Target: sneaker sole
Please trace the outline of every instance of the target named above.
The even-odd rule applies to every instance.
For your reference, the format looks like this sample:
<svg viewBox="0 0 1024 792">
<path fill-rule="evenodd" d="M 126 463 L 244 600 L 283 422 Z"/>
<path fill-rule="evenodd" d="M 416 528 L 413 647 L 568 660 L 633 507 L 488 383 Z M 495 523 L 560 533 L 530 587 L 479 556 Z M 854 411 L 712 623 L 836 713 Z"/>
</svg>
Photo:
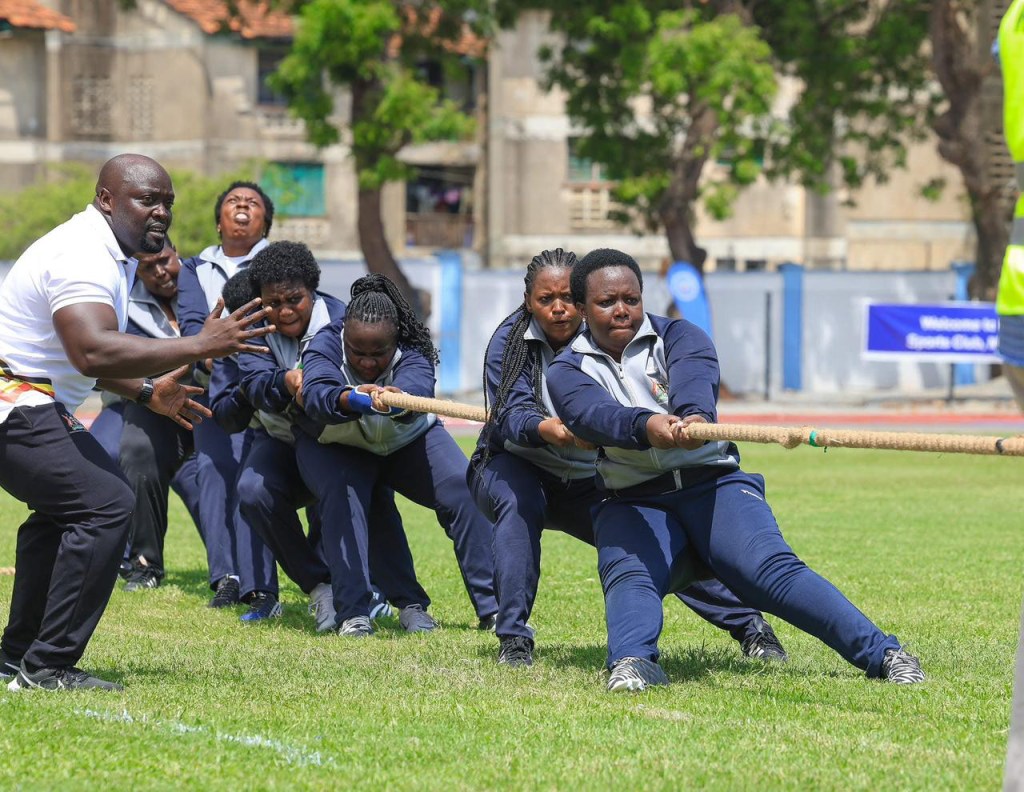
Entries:
<svg viewBox="0 0 1024 792">
<path fill-rule="evenodd" d="M 641 680 L 623 680 L 614 684 L 610 683 L 606 689 L 610 692 L 632 692 L 645 690 L 648 685 Z"/>
<path fill-rule="evenodd" d="M 25 684 L 20 684 L 21 676 L 19 672 L 7 685 L 7 689 L 12 692 L 18 692 L 24 690 L 32 689 L 32 686 L 26 682 Z"/>
</svg>

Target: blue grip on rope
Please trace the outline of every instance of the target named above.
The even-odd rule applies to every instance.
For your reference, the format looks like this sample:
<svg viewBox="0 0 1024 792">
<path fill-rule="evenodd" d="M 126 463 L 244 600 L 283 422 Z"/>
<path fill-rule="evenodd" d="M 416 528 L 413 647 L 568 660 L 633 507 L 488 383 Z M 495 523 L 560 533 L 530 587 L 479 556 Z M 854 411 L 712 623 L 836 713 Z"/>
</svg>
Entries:
<svg viewBox="0 0 1024 792">
<path fill-rule="evenodd" d="M 358 390 L 353 389 L 348 392 L 349 396 L 348 400 L 349 406 L 353 411 L 362 414 L 375 414 L 396 417 L 402 415 L 407 412 L 405 409 L 397 407 L 391 407 L 386 410 L 378 410 L 372 407 L 372 399 L 370 395 Z"/>
<path fill-rule="evenodd" d="M 369 394 L 353 389 L 348 392 L 348 406 L 353 411 L 362 414 L 372 414 L 375 412 L 372 407 L 372 400 Z"/>
</svg>

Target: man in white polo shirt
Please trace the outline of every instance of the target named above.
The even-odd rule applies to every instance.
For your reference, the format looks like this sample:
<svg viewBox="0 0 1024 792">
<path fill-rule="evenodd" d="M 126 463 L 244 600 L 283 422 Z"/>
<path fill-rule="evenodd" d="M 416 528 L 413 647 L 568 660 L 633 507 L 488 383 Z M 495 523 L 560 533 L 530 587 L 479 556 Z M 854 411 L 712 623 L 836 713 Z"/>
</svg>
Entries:
<svg viewBox="0 0 1024 792">
<path fill-rule="evenodd" d="M 121 689 L 120 685 L 99 679 L 75 667 L 96 627 L 113 589 L 134 503 L 132 492 L 116 465 L 72 414 L 95 385 L 142 403 L 188 427 L 210 413 L 189 397 L 201 391 L 178 383 L 192 361 L 264 348 L 247 343 L 266 333 L 249 327 L 266 315 L 255 301 L 223 319 L 218 305 L 197 337 L 156 340 L 125 334 L 128 302 L 136 265 L 133 254 L 161 250 L 169 227 L 174 194 L 169 175 L 155 160 L 129 153 L 111 159 L 101 168 L 92 205 L 34 243 L 17 261 L 0 288 L 0 487 L 27 504 L 32 513 L 18 530 L 15 576 L 8 624 L 0 639 L 0 674 L 13 678 L 8 689 Z M 178 369 L 153 381 L 149 376 Z"/>
</svg>

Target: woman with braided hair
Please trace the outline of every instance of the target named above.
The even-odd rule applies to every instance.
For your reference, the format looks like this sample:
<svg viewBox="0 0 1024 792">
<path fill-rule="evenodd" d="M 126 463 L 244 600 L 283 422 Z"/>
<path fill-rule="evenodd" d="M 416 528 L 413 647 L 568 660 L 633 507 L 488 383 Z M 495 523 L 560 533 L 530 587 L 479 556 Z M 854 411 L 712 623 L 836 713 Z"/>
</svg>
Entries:
<svg viewBox="0 0 1024 792">
<path fill-rule="evenodd" d="M 296 433 L 296 457 L 302 477 L 319 501 L 323 523 L 323 547 L 330 570 L 340 636 L 362 637 L 374 632 L 368 617 L 371 593 L 368 563 L 368 515 L 372 490 L 381 482 L 415 502 L 435 510 L 438 520 L 452 541 L 463 579 L 482 629 L 489 629 L 498 607 L 493 593 L 492 527 L 474 506 L 466 484 L 467 458 L 433 415 L 389 408 L 378 398 L 381 391 L 406 392 L 419 396 L 433 396 L 438 355 L 427 330 L 391 281 L 381 275 L 369 275 L 354 282 L 345 316 L 320 330 L 302 355 L 304 414 L 317 424 Z M 437 625 L 430 615 L 417 604 L 401 609 L 399 622 L 421 624 L 425 630 Z M 316 473 L 323 470 L 333 471 L 330 480 Z"/>
<path fill-rule="evenodd" d="M 546 373 L 556 354 L 582 332 L 582 321 L 570 293 L 570 274 L 577 256 L 561 249 L 542 251 L 526 268 L 524 302 L 500 324 L 488 344 L 485 361 L 484 387 L 491 411 L 471 461 L 469 484 L 481 512 L 494 522 L 495 586 L 499 603 L 496 631 L 500 644 L 498 662 L 512 667 L 533 665 L 533 630 L 527 624 L 539 585 L 541 533 L 545 527 L 557 529 L 595 546 L 591 510 L 607 496 L 596 484 L 596 448 L 575 436 L 555 414 L 547 390 Z M 708 622 L 731 633 L 747 656 L 785 661 L 786 653 L 760 612 L 746 607 L 716 579 L 697 582 L 676 595 Z"/>
</svg>

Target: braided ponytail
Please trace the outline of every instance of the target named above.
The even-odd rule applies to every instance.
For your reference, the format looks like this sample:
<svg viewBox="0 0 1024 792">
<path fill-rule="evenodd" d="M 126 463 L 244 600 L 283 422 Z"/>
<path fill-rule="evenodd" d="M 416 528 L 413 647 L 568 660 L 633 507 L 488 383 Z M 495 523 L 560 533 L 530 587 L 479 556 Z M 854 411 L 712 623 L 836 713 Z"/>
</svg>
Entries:
<svg viewBox="0 0 1024 792">
<path fill-rule="evenodd" d="M 504 409 L 512 389 L 528 362 L 532 363 L 534 401 L 539 411 L 546 415 L 543 398 L 543 365 L 540 349 L 528 344 L 524 336 L 533 318 L 525 301 L 499 324 L 499 328 L 514 317 L 513 323 L 509 330 L 501 357 L 501 374 L 492 405 L 488 406 L 488 388 L 486 374 L 486 359 L 483 386 L 485 407 L 488 411 L 488 418 L 482 430 L 477 450 L 470 462 L 478 473 L 490 458 L 490 442 L 497 425 L 497 421 Z M 547 268 L 571 269 L 577 261 L 575 253 L 558 248 L 554 250 L 545 250 L 533 258 L 528 266 L 524 279 L 525 291 L 528 296 L 531 291 L 538 272 Z M 497 333 L 497 328 L 486 346 L 488 350 Z"/>
<path fill-rule="evenodd" d="M 371 274 L 358 279 L 352 285 L 350 294 L 352 298 L 346 309 L 346 319 L 371 324 L 390 322 L 396 327 L 399 346 L 420 352 L 426 359 L 436 365 L 439 359 L 437 350 L 430 337 L 429 330 L 418 318 L 395 284 L 382 274 Z"/>
</svg>

